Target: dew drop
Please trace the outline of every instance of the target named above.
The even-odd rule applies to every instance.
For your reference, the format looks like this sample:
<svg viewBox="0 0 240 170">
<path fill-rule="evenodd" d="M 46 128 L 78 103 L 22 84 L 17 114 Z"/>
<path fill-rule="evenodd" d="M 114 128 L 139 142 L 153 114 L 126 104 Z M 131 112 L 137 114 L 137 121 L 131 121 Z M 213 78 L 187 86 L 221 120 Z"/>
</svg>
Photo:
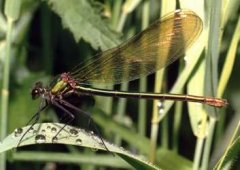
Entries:
<svg viewBox="0 0 240 170">
<path fill-rule="evenodd" d="M 160 100 L 157 104 L 158 109 L 159 108 L 162 108 L 163 106 L 163 102 L 161 101 Z"/>
<path fill-rule="evenodd" d="M 46 137 L 44 135 L 40 134 L 36 136 L 35 139 L 36 143 L 41 144 L 46 142 Z"/>
<path fill-rule="evenodd" d="M 56 136 L 52 138 L 52 143 L 57 143 L 58 142 L 58 138 Z"/>
<path fill-rule="evenodd" d="M 52 133 L 54 133 L 58 130 L 54 127 L 52 127 L 51 130 Z"/>
<path fill-rule="evenodd" d="M 160 116 L 164 114 L 164 109 L 159 109 L 159 114 Z"/>
<path fill-rule="evenodd" d="M 43 128 L 41 132 L 44 133 L 47 131 L 44 129 Z"/>
<path fill-rule="evenodd" d="M 22 128 L 18 128 L 14 130 L 14 136 L 17 137 L 18 137 L 22 134 L 23 130 Z"/>
<path fill-rule="evenodd" d="M 76 144 L 81 145 L 82 144 L 82 140 L 80 139 L 76 139 Z"/>
<path fill-rule="evenodd" d="M 72 128 L 71 130 L 70 128 L 70 134 L 74 136 L 75 136 L 79 133 L 78 132 L 76 129 Z"/>
<path fill-rule="evenodd" d="M 157 106 L 158 108 L 158 113 L 160 117 L 164 114 L 164 103 L 161 101 L 159 101 Z"/>
<path fill-rule="evenodd" d="M 51 129 L 51 126 L 47 126 L 47 129 Z"/>
</svg>

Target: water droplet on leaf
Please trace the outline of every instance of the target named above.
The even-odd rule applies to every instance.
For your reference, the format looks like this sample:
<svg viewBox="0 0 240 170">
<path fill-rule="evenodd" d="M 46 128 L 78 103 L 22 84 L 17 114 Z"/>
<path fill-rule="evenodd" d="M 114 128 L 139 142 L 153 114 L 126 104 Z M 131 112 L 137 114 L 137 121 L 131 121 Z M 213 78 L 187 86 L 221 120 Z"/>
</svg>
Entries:
<svg viewBox="0 0 240 170">
<path fill-rule="evenodd" d="M 76 129 L 72 128 L 71 130 L 70 128 L 70 134 L 74 136 L 75 136 L 79 133 L 78 132 Z"/>
<path fill-rule="evenodd" d="M 80 139 L 76 139 L 76 143 L 79 145 L 83 144 L 82 143 L 82 140 Z"/>
<path fill-rule="evenodd" d="M 22 128 L 18 128 L 14 130 L 14 136 L 17 137 L 18 137 L 22 134 L 23 130 Z"/>
<path fill-rule="evenodd" d="M 36 143 L 41 144 L 46 142 L 46 137 L 44 135 L 40 134 L 36 136 L 35 139 Z"/>
<path fill-rule="evenodd" d="M 58 142 L 58 138 L 56 136 L 52 138 L 52 143 L 57 143 Z"/>
<path fill-rule="evenodd" d="M 58 130 L 54 127 L 52 127 L 51 130 L 52 133 L 54 133 Z"/>
</svg>

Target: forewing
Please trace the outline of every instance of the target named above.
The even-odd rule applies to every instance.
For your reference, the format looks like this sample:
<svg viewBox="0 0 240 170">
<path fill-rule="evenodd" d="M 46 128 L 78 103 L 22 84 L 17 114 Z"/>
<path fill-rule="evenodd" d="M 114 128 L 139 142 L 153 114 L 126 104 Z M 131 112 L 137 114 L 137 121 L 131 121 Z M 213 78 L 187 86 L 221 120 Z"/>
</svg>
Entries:
<svg viewBox="0 0 240 170">
<path fill-rule="evenodd" d="M 85 83 L 90 84 L 94 83 L 103 84 L 116 84 L 133 80 L 139 78 L 139 77 L 148 75 L 170 64 L 183 55 L 188 47 L 197 39 L 202 30 L 202 21 L 193 11 L 178 10 L 169 14 L 160 20 L 156 22 L 143 31 L 124 43 L 116 47 L 98 54 L 89 60 L 77 66 L 72 70 L 71 74 L 75 79 L 81 83 Z"/>
</svg>

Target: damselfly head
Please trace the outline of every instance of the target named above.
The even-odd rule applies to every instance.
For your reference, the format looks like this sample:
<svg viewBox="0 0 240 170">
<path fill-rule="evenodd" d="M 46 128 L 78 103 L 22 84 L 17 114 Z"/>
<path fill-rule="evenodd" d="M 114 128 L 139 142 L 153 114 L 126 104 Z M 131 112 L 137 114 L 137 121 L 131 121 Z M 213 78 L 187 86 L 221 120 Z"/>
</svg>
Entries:
<svg viewBox="0 0 240 170">
<path fill-rule="evenodd" d="M 42 82 L 36 82 L 34 87 L 31 92 L 32 98 L 34 100 L 40 97 L 44 92 L 45 91 L 43 87 Z"/>
</svg>

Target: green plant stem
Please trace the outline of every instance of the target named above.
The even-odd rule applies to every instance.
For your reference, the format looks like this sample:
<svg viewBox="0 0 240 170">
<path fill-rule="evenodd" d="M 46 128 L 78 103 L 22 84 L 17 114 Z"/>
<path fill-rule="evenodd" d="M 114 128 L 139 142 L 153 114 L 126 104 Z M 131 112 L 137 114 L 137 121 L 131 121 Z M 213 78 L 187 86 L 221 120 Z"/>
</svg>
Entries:
<svg viewBox="0 0 240 170">
<path fill-rule="evenodd" d="M 122 0 L 116 0 L 118 1 L 114 1 L 113 5 L 113 9 L 112 14 L 111 23 L 114 29 L 117 29 L 117 23 L 118 25 L 121 10 Z"/>
<path fill-rule="evenodd" d="M 176 102 L 174 113 L 173 128 L 173 136 L 172 136 L 173 150 L 177 153 L 178 151 L 178 146 L 179 136 L 180 124 L 181 126 L 182 113 L 183 103 L 181 102 Z M 183 69 L 183 62 L 182 59 L 179 65 L 179 75 Z M 182 93 L 182 92 L 183 91 L 179 92 Z"/>
<path fill-rule="evenodd" d="M 161 133 L 162 131 L 161 136 L 161 143 L 163 148 L 165 149 L 169 149 L 169 127 L 168 129 L 169 125 L 169 118 L 168 116 L 162 121 L 161 126 L 162 124 L 161 128 L 162 126 L 161 130 L 162 129 Z"/>
<path fill-rule="evenodd" d="M 122 32 L 123 28 L 127 18 L 128 14 L 132 12 L 137 6 L 137 4 L 134 4 L 136 5 L 129 3 L 129 5 L 127 0 L 123 6 L 123 10 L 122 8 L 123 11 L 120 17 L 119 24 L 118 22 L 117 30 L 118 32 Z M 126 109 L 127 99 L 125 98 L 121 98 L 120 100 L 119 98 L 117 109 L 117 117 L 121 119 L 122 118 L 124 114 Z M 130 84 L 126 83 L 122 83 L 120 89 L 122 91 L 128 91 L 128 85 Z M 120 138 L 117 137 L 116 142 L 117 143 L 121 142 L 120 141 Z M 128 74 L 127 70 L 124 74 Z"/>
<path fill-rule="evenodd" d="M 202 165 L 201 170 L 205 170 L 208 169 L 209 160 L 211 148 L 213 136 L 216 123 L 216 119 L 211 117 L 210 116 L 209 126 L 208 137 L 206 138 L 206 142 L 204 148 L 202 163 Z"/>
<path fill-rule="evenodd" d="M 238 42 L 240 39 L 240 19 L 239 17 L 231 42 L 230 47 L 227 54 L 222 72 L 220 79 L 219 86 L 217 94 L 218 97 L 222 97 L 223 93 L 224 92 L 232 71 L 237 49 Z M 228 148 L 227 148 L 222 157 L 217 165 L 217 170 L 220 170 L 222 166 L 225 156 L 226 158 L 227 153 L 235 139 L 240 126 L 240 123 L 238 123 L 238 125 L 236 129 L 235 130 L 234 134 L 229 142 Z M 225 117 L 226 115 L 227 114 L 222 115 Z"/>
<path fill-rule="evenodd" d="M 227 114 L 225 113 L 226 111 L 226 109 L 222 109 L 218 112 L 220 112 L 219 120 L 217 124 L 215 135 L 215 140 L 217 141 L 221 140 L 222 137 L 225 131 L 226 119 Z M 217 146 L 216 144 L 214 147 L 214 150 L 218 148 L 216 148 Z"/>
<path fill-rule="evenodd" d="M 221 78 L 220 76 L 219 86 L 217 92 L 217 97 L 222 97 L 223 94 L 226 88 L 227 84 L 229 81 L 230 76 L 233 68 L 233 65 L 235 60 L 238 44 L 239 39 L 240 41 L 240 18 L 239 18 L 231 41 L 230 47 L 227 54 L 224 65 L 222 71 Z"/>
<path fill-rule="evenodd" d="M 218 63 L 219 53 L 220 47 L 220 43 L 219 39 L 221 39 L 220 24 L 221 26 L 221 17 L 220 19 L 222 7 L 221 1 L 215 0 L 214 0 L 209 3 L 210 7 L 209 12 L 210 16 L 209 29 L 209 33 L 208 31 L 209 36 L 208 41 L 206 53 L 206 62 L 205 83 L 205 95 L 212 96 L 216 96 L 217 90 L 218 68 L 217 69 Z M 217 117 L 216 109 L 208 107 L 206 107 L 207 111 L 211 113 L 212 114 L 214 114 L 213 117 L 210 117 L 209 126 L 209 131 L 204 148 L 202 163 L 201 165 L 202 165 L 201 169 L 203 170 L 208 169 L 209 160 L 214 131 L 216 123 L 216 118 L 214 117 Z"/>
<path fill-rule="evenodd" d="M 219 170 L 222 168 L 223 164 L 224 161 L 227 155 L 229 150 L 231 149 L 232 145 L 233 143 L 234 145 L 234 141 L 238 136 L 239 131 L 240 127 L 240 122 L 239 120 L 237 127 L 236 127 L 231 139 L 229 142 L 228 146 L 223 155 L 217 164 L 217 168 L 214 169 Z"/>
<path fill-rule="evenodd" d="M 123 98 L 120 98 L 118 102 L 117 109 L 117 118 L 119 119 L 123 119 L 126 109 L 127 99 Z M 127 91 L 128 89 L 128 83 L 124 83 L 122 84 L 121 85 L 121 86 L 120 90 L 123 91 Z M 116 144 L 119 145 L 120 145 L 122 139 L 118 134 L 115 139 Z"/>
<path fill-rule="evenodd" d="M 149 157 L 150 161 L 154 163 L 156 159 L 157 138 L 158 134 L 159 126 L 159 112 L 158 105 L 159 101 L 155 100 L 154 102 L 153 100 L 153 110 L 152 117 L 151 132 L 150 141 L 151 139 L 150 151 L 150 155 Z M 159 93 L 162 86 L 164 71 L 164 69 L 158 71 L 155 76 L 155 80 L 154 91 L 155 93 Z"/>
<path fill-rule="evenodd" d="M 173 139 L 172 138 L 173 146 L 173 150 L 177 153 L 179 149 L 178 145 L 179 137 L 179 132 L 181 123 L 182 115 L 182 111 L 183 103 L 181 102 L 176 102 L 176 104 L 174 114 L 173 130 L 173 137 L 172 135 Z"/>
<path fill-rule="evenodd" d="M 158 107 L 159 101 L 155 100 L 154 102 L 153 100 L 153 106 L 152 121 L 151 130 L 151 134 L 150 139 L 151 137 L 150 155 L 149 157 L 150 161 L 154 163 L 156 159 L 157 138 L 158 134 L 159 124 L 161 115 L 159 115 L 159 111 Z M 162 89 L 162 85 L 164 73 L 164 69 L 159 70 L 161 71 L 156 72 L 155 77 L 154 93 L 160 93 L 161 89 Z M 175 8 L 175 3 L 173 3 L 173 0 L 171 3 L 167 3 L 167 1 L 162 1 L 161 8 L 161 17 L 168 12 L 169 9 Z M 167 139 L 167 136 L 162 136 L 162 139 L 166 137 Z"/>
<path fill-rule="evenodd" d="M 194 154 L 193 169 L 193 170 L 197 170 L 199 169 L 201 157 L 203 145 L 204 143 L 204 139 L 202 138 L 197 138 L 197 141 Z"/>
<path fill-rule="evenodd" d="M 155 162 L 156 158 L 157 141 L 159 126 L 159 125 L 156 121 L 156 123 L 152 123 L 151 126 L 151 133 L 150 138 L 151 136 L 150 141 L 150 156 L 149 158 L 151 162 Z"/>
<path fill-rule="evenodd" d="M 200 57 L 200 53 L 199 55 L 197 54 L 202 52 L 204 46 L 201 43 L 198 48 L 192 55 L 196 54 L 193 59 L 192 58 L 190 65 L 189 63 L 188 67 L 184 67 L 183 71 L 181 73 L 178 77 L 172 88 L 169 93 L 174 93 L 176 94 L 181 92 L 184 86 L 192 72 Z M 172 106 L 173 106 L 174 102 L 175 101 L 167 101 L 166 103 L 165 101 L 164 112 L 164 113 L 158 116 L 159 120 L 160 122 L 166 115 Z"/>
<path fill-rule="evenodd" d="M 139 99 L 139 103 L 138 110 L 139 108 L 138 121 L 138 131 L 140 135 L 145 136 L 146 130 L 146 111 L 147 101 L 143 99 L 141 99 L 140 101 Z M 142 30 L 146 28 L 149 24 L 149 20 L 150 16 L 149 17 L 150 7 L 150 2 L 148 1 L 144 1 L 142 11 Z M 140 80 L 139 88 L 141 92 L 145 92 L 147 89 L 147 77 L 141 77 Z M 144 69 L 143 67 L 142 69 Z"/>
<path fill-rule="evenodd" d="M 127 101 L 128 100 L 124 98 L 120 98 L 117 105 L 117 117 L 118 119 L 122 119 L 125 113 Z M 118 32 L 122 32 L 123 27 L 126 21 L 127 15 L 127 13 L 122 13 L 122 14 L 119 21 L 117 28 L 117 30 Z M 127 91 L 128 89 L 128 83 L 122 83 L 120 89 L 122 91 Z M 121 140 L 121 138 L 118 134 L 115 139 L 115 143 L 118 144 L 120 144 Z M 126 72 L 125 74 L 127 74 Z"/>
<path fill-rule="evenodd" d="M 6 46 L 6 54 L 4 62 L 3 79 L 2 89 L 1 100 L 1 139 L 2 139 L 6 136 L 7 132 L 7 120 L 9 97 L 9 84 L 10 70 L 10 66 L 11 48 L 11 39 L 13 24 L 13 20 L 8 18 L 7 23 L 7 27 Z M 6 167 L 6 161 L 5 163 L 6 158 L 6 154 L 4 153 L 5 154 L 1 154 L 1 169 L 4 170 Z"/>
<path fill-rule="evenodd" d="M 209 30 L 208 34 L 209 38 L 208 38 L 206 54 L 206 64 L 205 81 L 204 79 L 205 85 L 204 89 L 205 93 L 203 93 L 207 96 L 216 96 L 217 91 L 218 75 L 218 63 L 220 46 L 221 34 L 221 23 L 220 25 L 221 20 L 220 15 L 221 17 L 221 1 L 215 0 L 212 1 L 208 3 L 210 8 L 208 12 L 210 20 L 209 23 Z M 207 112 L 211 113 L 215 118 L 217 115 L 216 111 L 217 110 L 212 107 L 206 107 Z"/>
<path fill-rule="evenodd" d="M 113 102 L 113 98 L 107 97 L 102 97 L 96 96 L 95 99 L 101 103 L 102 109 L 107 115 L 111 115 L 112 114 Z M 116 26 L 118 21 L 120 10 L 121 5 L 121 1 L 119 0 L 119 2 L 115 3 L 114 4 L 113 16 L 111 22 L 112 25 L 115 30 L 117 26 Z M 118 144 L 119 144 L 121 140 L 119 136 L 117 135 L 115 139 L 115 143 Z M 110 90 L 114 89 L 114 85 L 108 85 L 106 86 L 103 87 Z M 105 131 L 105 135 L 110 137 L 110 135 L 108 130 L 107 128 L 103 131 Z M 88 166 L 87 169 L 90 168 L 90 169 L 94 168 L 92 166 Z M 101 85 L 100 88 L 103 88 Z M 104 101 L 104 105 L 103 103 L 102 101 Z"/>
<path fill-rule="evenodd" d="M 122 13 L 120 17 L 120 19 L 117 27 L 117 31 L 120 32 L 121 32 L 125 23 L 127 17 L 127 13 Z"/>
<path fill-rule="evenodd" d="M 0 30 L 3 32 L 5 32 L 7 28 L 6 27 L 7 24 L 5 19 L 4 18 L 3 14 L 1 12 L 0 15 Z"/>
</svg>

